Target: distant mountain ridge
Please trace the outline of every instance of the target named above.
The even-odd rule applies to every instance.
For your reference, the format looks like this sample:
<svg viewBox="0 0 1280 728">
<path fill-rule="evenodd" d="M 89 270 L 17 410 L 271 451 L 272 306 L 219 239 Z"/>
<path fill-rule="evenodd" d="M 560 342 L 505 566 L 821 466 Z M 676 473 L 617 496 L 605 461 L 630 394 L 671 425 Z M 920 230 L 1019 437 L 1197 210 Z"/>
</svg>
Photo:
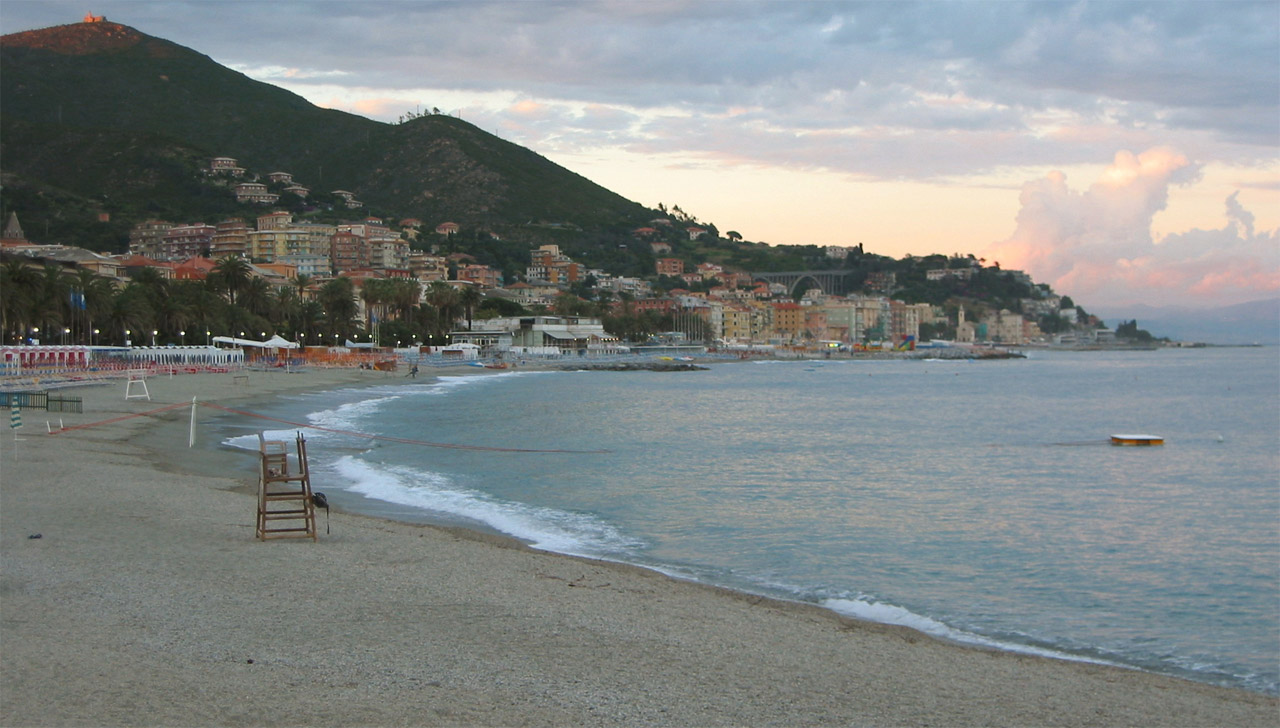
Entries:
<svg viewBox="0 0 1280 728">
<path fill-rule="evenodd" d="M 233 157 L 256 172 L 287 171 L 300 183 L 318 191 L 352 190 L 372 211 L 495 228 L 534 221 L 564 223 L 586 228 L 643 222 L 652 212 L 528 150 L 450 116 L 426 115 L 395 125 L 315 106 L 296 94 L 246 77 L 193 50 L 116 23 L 95 21 L 22 32 L 0 37 L 0 95 L 5 184 L 39 185 L 67 195 L 95 198 L 113 194 L 99 185 L 110 176 L 124 199 L 111 198 L 105 206 L 146 206 L 151 194 L 163 198 L 164 187 L 183 186 L 192 165 L 213 156 Z M 144 148 L 173 162 L 171 169 L 118 151 Z M 82 139 L 78 157 L 67 157 L 65 139 Z"/>
<path fill-rule="evenodd" d="M 1183 341 L 1225 345 L 1253 344 L 1280 345 L 1280 297 L 1209 309 L 1197 309 L 1182 307 L 1157 307 L 1142 305 L 1119 307 L 1105 307 L 1091 312 L 1103 319 L 1111 328 L 1123 321 L 1137 320 L 1139 328 L 1149 331 L 1154 336 Z"/>
</svg>

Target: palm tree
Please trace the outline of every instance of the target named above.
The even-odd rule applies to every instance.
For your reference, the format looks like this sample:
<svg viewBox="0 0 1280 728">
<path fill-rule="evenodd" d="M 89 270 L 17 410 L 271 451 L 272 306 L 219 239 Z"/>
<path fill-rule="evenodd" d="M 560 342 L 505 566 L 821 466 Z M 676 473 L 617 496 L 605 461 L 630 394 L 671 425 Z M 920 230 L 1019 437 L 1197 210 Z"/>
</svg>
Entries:
<svg viewBox="0 0 1280 728">
<path fill-rule="evenodd" d="M 207 280 L 217 290 L 226 292 L 231 303 L 235 305 L 239 293 L 252 277 L 252 266 L 245 260 L 237 256 L 229 256 L 219 260 Z"/>
<path fill-rule="evenodd" d="M 437 332 L 447 336 L 457 322 L 460 298 L 457 289 L 442 281 L 432 281 L 427 293 L 427 300 L 437 311 Z"/>
<path fill-rule="evenodd" d="M 38 276 L 36 283 L 33 314 L 46 338 L 51 341 L 52 332 L 59 328 L 69 318 L 70 306 L 70 286 L 62 268 L 54 264 L 46 264 Z"/>
<path fill-rule="evenodd" d="M 180 287 L 177 291 L 189 312 L 189 325 L 197 327 L 200 332 L 223 335 L 230 331 L 226 315 L 229 304 L 218 295 L 206 287 L 199 284 Z"/>
<path fill-rule="evenodd" d="M 353 282 L 348 278 L 337 278 L 326 283 L 319 291 L 318 300 L 324 311 L 330 331 L 341 336 L 351 336 L 356 329 L 355 319 L 358 312 Z"/>
<path fill-rule="evenodd" d="M 306 290 L 314 280 L 311 276 L 304 274 L 299 274 L 294 278 L 292 282 L 297 292 L 299 301 L 306 300 Z"/>
<path fill-rule="evenodd" d="M 272 293 L 269 285 L 264 279 L 255 277 L 245 281 L 238 294 L 239 304 L 252 315 L 269 318 L 272 311 Z"/>
<path fill-rule="evenodd" d="M 118 293 L 110 302 L 106 315 L 107 340 L 118 340 L 123 345 L 135 335 L 140 336 L 150 318 L 149 305 L 139 293 L 138 289 L 130 287 Z M 133 332 L 126 335 L 126 331 Z"/>
<path fill-rule="evenodd" d="M 297 331 L 298 327 L 298 317 L 301 301 L 298 291 L 291 287 L 281 287 L 275 290 L 272 319 L 277 330 Z"/>
<path fill-rule="evenodd" d="M 389 281 L 371 278 L 364 280 L 360 287 L 360 297 L 364 301 L 369 329 L 372 330 L 377 322 L 385 320 L 384 304 L 389 298 L 390 290 L 388 285 Z"/>
<path fill-rule="evenodd" d="M 474 286 L 467 286 L 459 291 L 459 303 L 463 307 L 467 321 L 467 329 L 469 332 L 472 328 L 472 320 L 475 308 L 479 304 L 483 297 L 479 289 Z"/>
<path fill-rule="evenodd" d="M 35 306 L 38 276 L 35 270 L 20 260 L 7 260 L 0 267 L 0 332 L 12 332 L 14 341 L 21 342 L 24 338 L 29 326 L 36 319 Z"/>
<path fill-rule="evenodd" d="M 162 337 L 171 341 L 178 336 L 178 332 L 184 330 L 190 319 L 190 308 L 177 296 L 165 296 L 156 303 L 153 309 L 154 322 L 156 326 L 162 333 Z"/>
<path fill-rule="evenodd" d="M 325 318 L 325 313 L 321 304 L 316 301 L 305 301 L 301 303 L 298 318 L 298 332 L 304 336 L 304 340 L 317 340 L 324 328 Z"/>
<path fill-rule="evenodd" d="M 90 333 L 94 328 L 94 322 L 103 320 L 115 293 L 112 283 L 106 278 L 84 269 L 78 269 L 72 278 L 71 285 L 77 296 L 72 309 L 72 321 L 79 326 L 79 340 L 88 343 L 95 343 Z"/>
</svg>

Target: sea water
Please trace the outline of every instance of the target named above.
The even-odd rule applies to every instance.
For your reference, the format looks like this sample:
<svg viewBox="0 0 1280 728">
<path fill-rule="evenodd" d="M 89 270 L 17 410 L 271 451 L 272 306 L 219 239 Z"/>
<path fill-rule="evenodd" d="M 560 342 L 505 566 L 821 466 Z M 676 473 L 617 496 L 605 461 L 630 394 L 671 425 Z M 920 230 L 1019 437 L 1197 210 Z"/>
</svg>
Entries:
<svg viewBox="0 0 1280 728">
<path fill-rule="evenodd" d="M 728 363 L 697 372 L 514 372 L 415 380 L 396 377 L 379 386 L 297 396 L 274 404 L 267 414 L 324 428 L 307 431 L 316 487 L 338 507 L 407 520 L 458 524 L 508 534 L 543 549 L 643 565 L 679 577 L 822 606 L 852 616 L 913 627 L 943 638 L 1004 649 L 1133 667 L 1272 694 L 1280 691 L 1280 363 L 1274 348 L 1215 348 L 1140 352 L 1033 352 L 1023 361 L 840 360 Z M 1149 433 L 1166 439 L 1160 447 L 1115 447 L 1107 441 L 1112 433 Z M 334 430 L 383 435 L 416 442 L 366 441 Z"/>
</svg>

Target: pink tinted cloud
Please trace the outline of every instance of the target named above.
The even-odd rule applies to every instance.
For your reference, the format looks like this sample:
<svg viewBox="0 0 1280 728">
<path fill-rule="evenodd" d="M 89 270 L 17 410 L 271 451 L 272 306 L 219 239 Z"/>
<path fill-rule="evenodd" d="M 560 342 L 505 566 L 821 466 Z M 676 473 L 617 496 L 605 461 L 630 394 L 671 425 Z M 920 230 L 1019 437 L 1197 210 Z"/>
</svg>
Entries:
<svg viewBox="0 0 1280 728">
<path fill-rule="evenodd" d="M 1014 235 L 989 247 L 983 255 L 1007 268 L 1019 268 L 1087 306 L 1144 303 L 1155 305 L 1186 304 L 1222 305 L 1271 297 L 1280 292 L 1280 231 L 1255 231 L 1252 214 L 1240 205 L 1235 194 L 1226 199 L 1226 224 L 1221 229 L 1195 229 L 1154 240 L 1151 231 L 1153 217 L 1167 206 L 1170 185 L 1194 183 L 1200 168 L 1174 149 L 1159 146 L 1137 155 L 1121 150 L 1097 181 L 1083 192 L 1069 188 L 1065 175 L 1058 171 L 1023 185 Z"/>
</svg>

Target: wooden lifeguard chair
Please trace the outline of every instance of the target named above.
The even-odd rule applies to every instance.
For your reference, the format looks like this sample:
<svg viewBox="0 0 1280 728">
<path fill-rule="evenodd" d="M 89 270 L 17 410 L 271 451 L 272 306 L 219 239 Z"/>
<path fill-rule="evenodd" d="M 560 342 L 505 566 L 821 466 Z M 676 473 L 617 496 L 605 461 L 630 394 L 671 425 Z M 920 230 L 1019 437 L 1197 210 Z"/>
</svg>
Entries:
<svg viewBox="0 0 1280 728">
<path fill-rule="evenodd" d="M 305 437 L 298 431 L 296 438 L 296 469 L 292 469 L 285 441 L 267 440 L 259 432 L 260 456 L 260 476 L 256 534 L 258 539 L 300 537 L 308 537 L 316 541 L 315 510 L 310 482 Z"/>
</svg>

